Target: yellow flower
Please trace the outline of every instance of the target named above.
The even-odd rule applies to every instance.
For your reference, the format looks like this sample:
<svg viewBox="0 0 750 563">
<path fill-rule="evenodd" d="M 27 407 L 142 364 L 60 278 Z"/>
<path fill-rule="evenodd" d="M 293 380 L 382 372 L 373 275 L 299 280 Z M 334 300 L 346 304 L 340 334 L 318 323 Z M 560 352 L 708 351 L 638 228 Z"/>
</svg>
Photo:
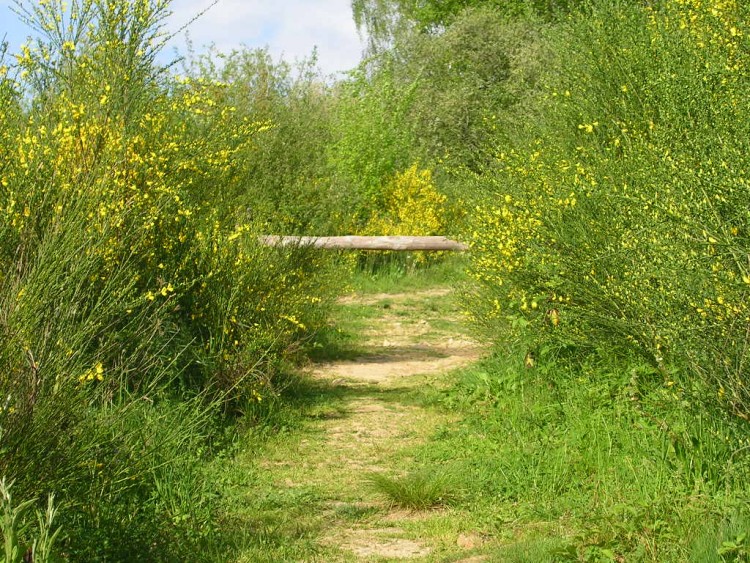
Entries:
<svg viewBox="0 0 750 563">
<path fill-rule="evenodd" d="M 559 311 L 556 309 L 551 309 L 547 311 L 547 316 L 552 326 L 556 327 L 558 326 L 560 322 L 560 318 Z"/>
<path fill-rule="evenodd" d="M 524 364 L 527 369 L 531 369 L 531 368 L 535 367 L 536 361 L 532 352 L 528 351 L 524 359 Z"/>
<path fill-rule="evenodd" d="M 599 126 L 598 122 L 594 122 L 590 124 L 579 124 L 578 128 L 583 130 L 587 133 L 593 133 L 595 127 Z"/>
<path fill-rule="evenodd" d="M 104 368 L 102 362 L 97 362 L 94 367 L 90 369 L 79 377 L 78 380 L 81 385 L 89 381 L 103 381 Z"/>
</svg>

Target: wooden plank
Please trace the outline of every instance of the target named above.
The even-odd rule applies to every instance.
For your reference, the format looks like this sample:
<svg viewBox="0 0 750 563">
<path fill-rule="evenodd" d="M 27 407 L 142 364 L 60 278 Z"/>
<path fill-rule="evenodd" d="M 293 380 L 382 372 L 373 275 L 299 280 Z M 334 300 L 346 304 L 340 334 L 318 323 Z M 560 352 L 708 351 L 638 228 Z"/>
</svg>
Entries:
<svg viewBox="0 0 750 563">
<path fill-rule="evenodd" d="M 261 243 L 270 246 L 312 246 L 316 248 L 331 249 L 376 250 L 403 251 L 468 251 L 468 245 L 440 236 L 347 236 L 325 237 L 295 236 L 260 236 Z"/>
</svg>

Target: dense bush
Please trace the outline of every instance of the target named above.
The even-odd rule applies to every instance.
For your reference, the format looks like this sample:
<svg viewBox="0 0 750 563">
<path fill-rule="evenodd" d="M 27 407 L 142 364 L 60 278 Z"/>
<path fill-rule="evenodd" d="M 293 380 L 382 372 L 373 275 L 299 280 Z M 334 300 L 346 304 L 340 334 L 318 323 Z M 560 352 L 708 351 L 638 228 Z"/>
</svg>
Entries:
<svg viewBox="0 0 750 563">
<path fill-rule="evenodd" d="M 474 315 L 493 331 L 509 322 L 529 338 L 536 352 L 577 352 L 641 358 L 676 399 L 705 407 L 720 404 L 743 419 L 750 414 L 746 362 L 750 270 L 748 262 L 747 118 L 743 115 L 748 102 L 747 8 L 736 2 L 672 1 L 653 7 L 598 4 L 548 35 L 560 56 L 559 75 L 550 78 L 548 94 L 530 134 L 516 135 L 499 147 L 495 164 L 469 181 L 481 195 L 474 217 L 473 272 L 484 288 L 474 306 Z"/>
<path fill-rule="evenodd" d="M 213 533 L 215 491 L 201 473 L 199 463 L 219 428 L 220 414 L 273 393 L 273 371 L 322 320 L 321 303 L 329 294 L 324 257 L 304 249 L 275 249 L 259 246 L 256 225 L 248 220 L 241 189 L 259 137 L 269 127 L 233 107 L 226 84 L 200 77 L 173 80 L 154 63 L 168 1 L 80 0 L 66 9 L 58 2 L 29 3 L 24 14 L 43 38 L 0 66 L 0 392 L 0 473 L 13 480 L 14 498 L 40 497 L 55 492 L 64 533 L 60 549 L 74 559 L 173 559 Z"/>
</svg>

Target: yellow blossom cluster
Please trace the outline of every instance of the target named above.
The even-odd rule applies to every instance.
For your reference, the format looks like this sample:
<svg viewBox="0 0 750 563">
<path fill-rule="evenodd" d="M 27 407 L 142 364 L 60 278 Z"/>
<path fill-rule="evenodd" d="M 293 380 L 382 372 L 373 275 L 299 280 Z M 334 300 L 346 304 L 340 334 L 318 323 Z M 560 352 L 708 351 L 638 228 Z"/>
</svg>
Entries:
<svg viewBox="0 0 750 563">
<path fill-rule="evenodd" d="M 434 185 L 431 170 L 421 169 L 415 164 L 397 175 L 386 185 L 378 196 L 382 203 L 377 207 L 362 230 L 362 234 L 371 235 L 394 236 L 404 235 L 413 236 L 424 236 L 444 234 L 449 213 L 449 206 L 446 196 L 438 191 Z M 423 253 L 417 257 L 417 261 L 424 261 L 427 257 Z"/>
<path fill-rule="evenodd" d="M 367 234 L 398 235 L 432 235 L 442 233 L 445 226 L 446 206 L 447 197 L 438 192 L 432 180 L 432 176 L 429 170 L 420 169 L 415 163 L 409 169 L 397 174 L 385 187 L 380 195 L 384 203 L 381 209 L 375 211 L 364 230 Z"/>
</svg>

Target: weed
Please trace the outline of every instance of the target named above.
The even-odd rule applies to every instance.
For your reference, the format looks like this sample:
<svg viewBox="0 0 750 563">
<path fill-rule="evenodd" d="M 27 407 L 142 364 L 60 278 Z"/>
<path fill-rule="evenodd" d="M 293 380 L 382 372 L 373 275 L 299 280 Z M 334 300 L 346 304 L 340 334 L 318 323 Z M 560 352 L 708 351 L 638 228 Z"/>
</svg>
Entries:
<svg viewBox="0 0 750 563">
<path fill-rule="evenodd" d="M 369 476 L 369 480 L 375 490 L 385 498 L 391 505 L 412 510 L 421 510 L 449 506 L 457 501 L 461 494 L 457 479 L 452 475 L 438 468 L 420 468 L 418 471 L 414 471 L 402 476 L 390 477 L 380 473 Z"/>
<path fill-rule="evenodd" d="M 46 563 L 53 560 L 54 546 L 57 538 L 61 531 L 60 527 L 54 528 L 57 511 L 54 502 L 54 494 L 49 496 L 45 512 L 36 510 L 36 526 L 30 521 L 27 514 L 36 502 L 34 498 L 14 505 L 11 493 L 13 482 L 7 483 L 4 477 L 0 482 L 0 527 L 2 533 L 4 552 L 4 562 L 9 563 L 18 563 L 22 561 L 31 560 Z M 33 534 L 30 530 L 34 527 Z"/>
</svg>

